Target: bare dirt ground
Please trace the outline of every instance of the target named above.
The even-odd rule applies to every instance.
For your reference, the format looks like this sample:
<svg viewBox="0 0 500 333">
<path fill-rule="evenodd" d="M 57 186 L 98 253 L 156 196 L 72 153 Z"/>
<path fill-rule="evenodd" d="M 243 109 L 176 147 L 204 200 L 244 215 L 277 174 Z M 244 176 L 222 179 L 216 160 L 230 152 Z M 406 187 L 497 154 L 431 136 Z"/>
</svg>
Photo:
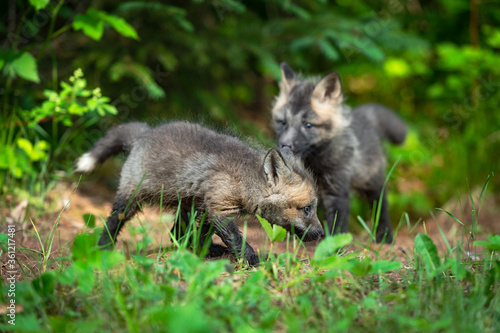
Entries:
<svg viewBox="0 0 500 333">
<path fill-rule="evenodd" d="M 26 248 L 40 251 L 41 246 L 35 232 L 35 227 L 43 242 L 58 220 L 51 254 L 53 258 L 67 255 L 73 240 L 77 235 L 88 230 L 82 216 L 87 213 L 93 213 L 97 218 L 96 225 L 101 225 L 110 212 L 114 193 L 101 184 L 89 182 L 80 185 L 76 189 L 76 183 L 59 183 L 47 196 L 48 212 L 37 216 L 31 209 L 26 210 L 21 202 L 15 210 L 2 212 L 2 220 L 12 219 L 18 231 L 16 235 L 17 249 Z M 432 238 L 441 253 L 446 252 L 447 247 L 439 228 L 440 227 L 451 247 L 467 240 L 472 222 L 472 207 L 468 194 L 447 204 L 442 208 L 452 213 L 466 226 L 465 231 L 463 226 L 443 212 L 436 210 L 433 217 L 424 217 L 419 225 L 413 225 L 418 218 L 410 217 L 412 224 L 409 229 L 406 225 L 399 228 L 394 246 L 372 244 L 373 253 L 381 253 L 390 257 L 406 260 L 412 256 L 415 236 L 422 231 Z M 142 225 L 153 239 L 149 252 L 154 253 L 159 247 L 170 244 L 168 232 L 172 225 L 172 211 L 160 215 L 156 209 L 145 207 L 144 212 L 139 214 L 127 224 L 120 236 L 118 244 L 119 248 L 127 244 L 133 249 L 133 243 L 143 236 L 133 231 Z M 500 233 L 500 225 L 497 221 L 500 216 L 500 197 L 488 193 L 483 203 L 479 218 L 476 239 L 485 239 L 488 234 Z M 248 217 L 239 221 L 241 231 L 247 222 L 247 241 L 256 250 L 265 254 L 269 252 L 269 243 L 265 233 L 255 218 Z M 273 253 L 277 254 L 286 251 L 298 251 L 299 256 L 305 257 L 313 255 L 317 242 L 305 243 L 305 248 L 292 240 L 288 242 L 276 242 L 273 246 Z M 18 251 L 18 260 L 26 270 L 31 270 L 33 274 L 40 271 L 38 255 L 28 251 Z M 366 232 L 361 235 L 354 235 L 355 243 L 362 247 L 368 239 Z M 4 276 L 6 269 L 5 263 L 7 259 L 5 254 L 2 259 L 1 275 Z M 476 202 L 479 190 L 472 192 Z M 470 248 L 470 256 L 474 255 L 474 249 Z M 214 241 L 220 244 L 220 240 L 215 236 Z"/>
</svg>

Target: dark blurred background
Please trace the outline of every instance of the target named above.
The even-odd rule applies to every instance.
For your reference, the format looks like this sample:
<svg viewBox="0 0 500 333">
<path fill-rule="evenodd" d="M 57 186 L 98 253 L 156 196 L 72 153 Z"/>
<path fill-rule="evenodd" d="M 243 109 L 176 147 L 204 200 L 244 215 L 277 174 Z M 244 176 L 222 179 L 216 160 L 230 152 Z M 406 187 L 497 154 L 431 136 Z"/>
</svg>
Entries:
<svg viewBox="0 0 500 333">
<path fill-rule="evenodd" d="M 481 188 L 490 174 L 498 170 L 500 146 L 500 53 L 500 7 L 496 1 L 419 0 L 303 1 L 274 0 L 270 1 L 201 0 L 187 1 L 133 1 L 99 0 L 89 1 L 7 0 L 0 3 L 0 66 L 1 70 L 0 189 L 4 201 L 9 205 L 26 196 L 36 205 L 57 181 L 70 176 L 74 160 L 114 124 L 137 120 L 147 121 L 153 124 L 170 119 L 187 119 L 202 122 L 249 136 L 267 146 L 273 146 L 275 141 L 269 122 L 271 104 L 278 91 L 279 63 L 285 60 L 298 72 L 308 75 L 323 75 L 333 70 L 340 72 L 348 105 L 354 106 L 367 102 L 379 102 L 397 111 L 410 125 L 410 134 L 404 147 L 387 147 L 390 164 L 401 158 L 389 183 L 393 218 L 398 219 L 403 210 L 416 217 L 428 215 L 431 210 L 474 188 Z M 79 68 L 83 71 L 87 92 L 71 84 L 83 81 L 82 75 L 73 73 Z M 498 191 L 500 178 L 495 175 L 488 188 Z M 103 105 L 96 108 L 91 100 Z M 354 204 L 354 211 L 364 208 Z"/>
</svg>

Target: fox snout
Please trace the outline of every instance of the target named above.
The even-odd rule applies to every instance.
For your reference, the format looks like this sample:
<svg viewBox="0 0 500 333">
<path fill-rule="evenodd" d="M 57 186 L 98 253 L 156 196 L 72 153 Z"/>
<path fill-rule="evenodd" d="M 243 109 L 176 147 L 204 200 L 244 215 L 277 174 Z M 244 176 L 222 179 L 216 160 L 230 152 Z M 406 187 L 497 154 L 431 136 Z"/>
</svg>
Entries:
<svg viewBox="0 0 500 333">
<path fill-rule="evenodd" d="M 292 142 L 284 141 L 279 143 L 279 147 L 282 149 L 286 147 L 287 147 L 291 150 L 293 151 L 293 144 Z"/>
<path fill-rule="evenodd" d="M 316 217 L 312 223 L 310 223 L 310 227 L 303 229 L 299 228 L 295 228 L 295 234 L 304 241 L 308 242 L 309 241 L 314 241 L 323 239 L 325 236 L 325 231 L 318 218 Z"/>
<path fill-rule="evenodd" d="M 278 142 L 280 148 L 289 147 L 293 152 L 294 150 L 294 138 L 295 136 L 292 130 L 288 130 L 280 135 Z"/>
<path fill-rule="evenodd" d="M 296 231 L 296 233 L 303 241 L 307 242 L 311 241 L 315 241 L 323 239 L 325 235 L 324 229 L 320 226 L 315 226 L 310 228 L 309 229 L 305 234 Z"/>
</svg>

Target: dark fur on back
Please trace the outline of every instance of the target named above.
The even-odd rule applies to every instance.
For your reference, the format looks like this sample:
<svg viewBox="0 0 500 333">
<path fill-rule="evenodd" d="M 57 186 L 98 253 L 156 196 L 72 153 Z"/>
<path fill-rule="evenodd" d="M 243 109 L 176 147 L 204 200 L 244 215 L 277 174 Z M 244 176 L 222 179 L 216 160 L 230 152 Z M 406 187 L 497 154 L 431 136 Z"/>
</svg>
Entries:
<svg viewBox="0 0 500 333">
<path fill-rule="evenodd" d="M 380 199 L 385 177 L 386 158 L 380 141 L 387 139 L 396 144 L 404 143 L 407 131 L 406 124 L 393 112 L 380 104 L 366 104 L 352 109 L 344 103 L 339 74 L 334 71 L 320 80 L 303 80 L 298 78 L 287 64 L 282 63 L 282 80 L 280 84 L 280 92 L 273 107 L 273 125 L 276 131 L 280 147 L 290 147 L 295 154 L 303 158 L 305 165 L 311 169 L 316 177 L 322 198 L 328 224 L 331 232 L 346 232 L 350 208 L 349 191 L 353 188 L 363 195 L 372 204 Z M 377 231 L 377 241 L 393 242 L 389 220 L 385 192 L 382 201 L 379 224 Z"/>
<path fill-rule="evenodd" d="M 77 169 L 90 172 L 96 161 L 101 162 L 113 152 L 119 152 L 118 147 L 131 147 L 129 155 L 122 169 L 120 183 L 111 215 L 106 223 L 110 233 L 105 231 L 99 240 L 99 245 L 108 245 L 114 241 L 123 224 L 135 214 L 138 202 L 146 201 L 158 205 L 162 197 L 164 206 L 176 207 L 181 199 L 181 215 L 185 223 L 189 222 L 187 217 L 193 206 L 200 215 L 207 211 L 207 221 L 213 223 L 214 229 L 231 251 L 241 254 L 242 238 L 234 221 L 235 217 L 242 214 L 260 214 L 271 223 L 292 229 L 306 240 L 318 239 L 324 235 L 321 225 L 316 215 L 317 196 L 313 176 L 304 167 L 300 159 L 295 158 L 289 149 L 264 151 L 251 148 L 236 137 L 215 132 L 197 124 L 185 122 L 171 122 L 151 129 L 145 124 L 134 123 L 123 125 L 110 131 L 106 137 L 98 141 L 93 149 L 79 160 Z M 258 264 L 258 259 L 250 245 L 246 244 L 244 258 L 251 264 Z M 131 202 L 126 212 L 124 208 Z"/>
</svg>

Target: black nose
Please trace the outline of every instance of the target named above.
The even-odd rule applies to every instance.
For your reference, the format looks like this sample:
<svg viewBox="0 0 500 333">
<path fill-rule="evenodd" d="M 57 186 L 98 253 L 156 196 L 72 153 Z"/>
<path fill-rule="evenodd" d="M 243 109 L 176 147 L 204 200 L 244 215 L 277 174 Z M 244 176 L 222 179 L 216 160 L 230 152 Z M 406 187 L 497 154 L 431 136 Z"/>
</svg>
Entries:
<svg viewBox="0 0 500 333">
<path fill-rule="evenodd" d="M 320 232 L 320 239 L 324 239 L 325 237 L 325 233 L 323 229 L 321 229 Z"/>
<path fill-rule="evenodd" d="M 291 149 L 292 151 L 293 149 L 293 145 L 290 143 L 281 143 L 280 146 L 281 149 L 287 147 Z"/>
</svg>

